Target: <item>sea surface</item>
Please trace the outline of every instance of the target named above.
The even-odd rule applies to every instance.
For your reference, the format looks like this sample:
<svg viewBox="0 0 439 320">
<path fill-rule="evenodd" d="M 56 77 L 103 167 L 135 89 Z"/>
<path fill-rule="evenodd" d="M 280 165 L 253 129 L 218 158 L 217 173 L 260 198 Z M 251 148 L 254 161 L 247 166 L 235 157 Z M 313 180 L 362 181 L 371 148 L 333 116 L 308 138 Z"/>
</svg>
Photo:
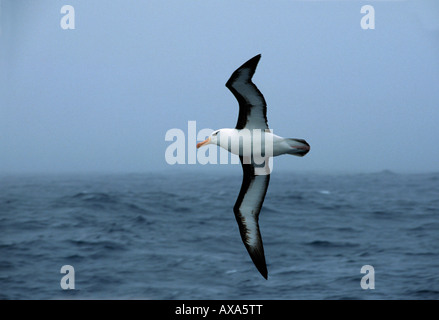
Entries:
<svg viewBox="0 0 439 320">
<path fill-rule="evenodd" d="M 397 174 L 386 171 L 372 174 L 300 174 L 276 172 L 272 177 L 260 218 L 260 225 L 269 273 L 268 280 L 263 279 L 252 263 L 242 242 L 232 209 L 241 185 L 241 176 L 217 174 L 203 175 L 183 174 L 4 175 L 0 177 L 0 299 L 439 299 L 439 174 Z M 75 290 L 63 290 L 60 285 L 65 274 L 60 272 L 63 265 L 73 266 Z M 374 284 L 374 289 L 362 289 L 361 282 L 366 275 L 366 285 Z M 364 265 L 373 266 L 373 280 L 371 271 L 360 273 Z"/>
</svg>

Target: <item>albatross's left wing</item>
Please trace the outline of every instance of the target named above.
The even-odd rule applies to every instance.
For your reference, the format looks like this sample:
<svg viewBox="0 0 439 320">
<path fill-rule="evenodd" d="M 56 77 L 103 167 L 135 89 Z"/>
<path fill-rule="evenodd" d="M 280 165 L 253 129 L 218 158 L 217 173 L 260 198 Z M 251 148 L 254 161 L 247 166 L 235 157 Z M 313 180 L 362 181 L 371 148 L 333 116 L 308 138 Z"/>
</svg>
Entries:
<svg viewBox="0 0 439 320">
<path fill-rule="evenodd" d="M 243 181 L 239 195 L 234 207 L 235 216 L 238 223 L 242 240 L 252 260 L 256 267 L 264 278 L 267 279 L 267 270 L 263 245 L 258 223 L 259 215 L 265 196 L 269 183 L 270 175 L 266 173 L 258 176 L 259 170 L 265 170 L 265 168 L 257 167 L 253 164 L 245 164 L 242 157 L 240 157 L 243 170 Z"/>
</svg>

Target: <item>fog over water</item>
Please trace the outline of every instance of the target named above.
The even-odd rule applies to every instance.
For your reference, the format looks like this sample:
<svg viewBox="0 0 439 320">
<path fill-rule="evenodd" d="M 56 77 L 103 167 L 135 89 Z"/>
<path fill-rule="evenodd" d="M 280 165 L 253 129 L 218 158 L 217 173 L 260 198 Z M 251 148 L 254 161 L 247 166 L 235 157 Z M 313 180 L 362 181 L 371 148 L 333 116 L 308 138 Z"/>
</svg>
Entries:
<svg viewBox="0 0 439 320">
<path fill-rule="evenodd" d="M 360 26 L 362 1 L 280 1 L 203 1 L 68 1 L 75 10 L 75 30 L 61 29 L 63 1 L 1 0 L 0 70 L 0 173 L 42 172 L 135 172 L 196 170 L 200 172 L 240 170 L 218 165 L 169 166 L 165 160 L 165 151 L 172 142 L 165 140 L 166 131 L 175 128 L 181 129 L 188 138 L 188 121 L 196 121 L 197 132 L 203 129 L 234 128 L 238 113 L 238 104 L 224 84 L 235 69 L 257 53 L 263 55 L 253 80 L 267 99 L 269 127 L 280 136 L 307 139 L 312 151 L 303 159 L 282 156 L 274 161 L 277 170 L 304 172 L 374 172 L 387 169 L 399 172 L 439 172 L 437 138 L 439 134 L 439 89 L 439 9 L 436 1 L 374 1 L 375 29 L 363 30 Z M 197 140 L 185 143 L 193 147 Z"/>
</svg>

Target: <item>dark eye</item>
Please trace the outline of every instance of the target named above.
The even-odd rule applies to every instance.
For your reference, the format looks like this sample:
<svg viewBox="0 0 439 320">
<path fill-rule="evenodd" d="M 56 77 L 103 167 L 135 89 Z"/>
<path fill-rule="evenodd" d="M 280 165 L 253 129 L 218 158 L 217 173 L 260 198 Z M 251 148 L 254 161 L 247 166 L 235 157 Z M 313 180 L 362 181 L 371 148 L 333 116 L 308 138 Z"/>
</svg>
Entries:
<svg viewBox="0 0 439 320">
<path fill-rule="evenodd" d="M 215 136 L 220 132 L 218 131 L 217 131 L 212 134 L 214 136 Z"/>
</svg>

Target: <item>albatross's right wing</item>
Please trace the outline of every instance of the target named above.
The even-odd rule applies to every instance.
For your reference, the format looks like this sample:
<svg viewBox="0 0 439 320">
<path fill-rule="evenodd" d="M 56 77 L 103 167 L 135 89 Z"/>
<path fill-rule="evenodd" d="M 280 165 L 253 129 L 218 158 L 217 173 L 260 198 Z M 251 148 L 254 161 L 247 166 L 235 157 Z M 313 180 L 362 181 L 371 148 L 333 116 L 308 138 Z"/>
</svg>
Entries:
<svg viewBox="0 0 439 320">
<path fill-rule="evenodd" d="M 243 181 L 239 195 L 234 207 L 235 216 L 238 223 L 242 240 L 252 260 L 256 267 L 264 278 L 267 279 L 267 270 L 263 245 L 258 223 L 259 215 L 265 196 L 269 184 L 270 174 L 257 175 L 259 170 L 266 170 L 263 168 L 256 167 L 252 164 L 245 164 L 242 157 L 240 157 L 243 170 Z"/>
<path fill-rule="evenodd" d="M 251 80 L 255 72 L 258 63 L 262 55 L 259 54 L 246 62 L 233 73 L 228 81 L 227 80 L 226 86 L 233 94 L 239 103 L 239 117 L 236 125 L 236 129 L 259 129 L 263 130 L 268 129 L 267 118 L 266 119 L 267 104 L 262 94 L 256 86 Z"/>
</svg>

